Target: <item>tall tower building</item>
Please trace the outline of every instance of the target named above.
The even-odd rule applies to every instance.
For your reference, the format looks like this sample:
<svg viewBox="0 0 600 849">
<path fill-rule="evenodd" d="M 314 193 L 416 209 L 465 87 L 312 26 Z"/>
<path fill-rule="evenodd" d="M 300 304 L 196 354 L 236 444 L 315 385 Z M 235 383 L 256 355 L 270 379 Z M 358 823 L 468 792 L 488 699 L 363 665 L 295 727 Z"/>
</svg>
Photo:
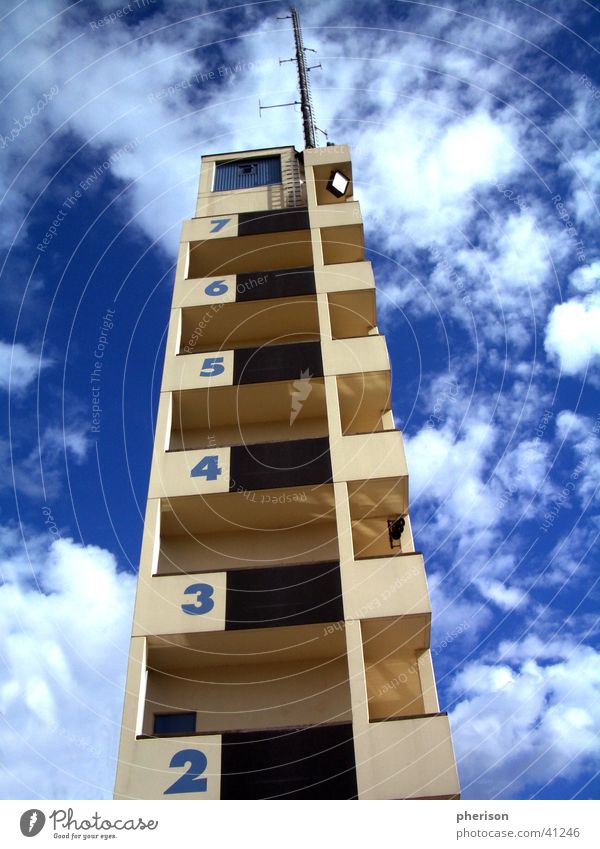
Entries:
<svg viewBox="0 0 600 849">
<path fill-rule="evenodd" d="M 203 156 L 196 216 L 184 223 L 176 271 L 144 529 L 115 794 L 116 798 L 154 799 L 373 798 L 457 798 L 459 789 L 447 715 L 439 709 L 429 647 L 431 613 L 422 554 L 415 551 L 409 518 L 408 475 L 401 433 L 395 429 L 390 400 L 390 366 L 385 339 L 377 330 L 375 288 L 371 264 L 365 261 L 362 216 L 353 195 L 352 166 L 347 145 L 297 151 L 290 147 Z"/>
</svg>

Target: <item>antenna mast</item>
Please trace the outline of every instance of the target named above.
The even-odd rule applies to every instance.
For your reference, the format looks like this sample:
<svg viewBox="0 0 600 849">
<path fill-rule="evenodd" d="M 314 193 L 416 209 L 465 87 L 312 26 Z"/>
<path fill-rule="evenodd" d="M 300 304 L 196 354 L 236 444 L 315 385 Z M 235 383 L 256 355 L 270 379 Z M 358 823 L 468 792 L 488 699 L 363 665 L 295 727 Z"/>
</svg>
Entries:
<svg viewBox="0 0 600 849">
<path fill-rule="evenodd" d="M 322 132 L 327 138 L 327 133 L 316 126 L 314 118 L 314 110 L 310 88 L 308 72 L 315 68 L 321 68 L 321 65 L 307 66 L 305 57 L 306 51 L 317 52 L 310 48 L 304 48 L 299 15 L 296 9 L 293 5 L 290 9 L 291 14 L 278 19 L 292 19 L 295 43 L 295 58 L 283 60 L 279 60 L 280 65 L 286 62 L 295 62 L 297 67 L 299 89 L 301 100 L 283 104 L 277 104 L 270 106 L 264 106 L 259 102 L 259 115 L 265 109 L 277 108 L 287 106 L 300 105 L 301 109 L 305 144 L 306 148 L 316 148 L 316 131 Z"/>
<path fill-rule="evenodd" d="M 301 101 L 301 107 L 305 144 L 306 148 L 316 148 L 315 133 L 314 112 L 305 57 L 305 50 L 302 37 L 299 15 L 294 5 L 290 10 L 293 25 L 296 55 L 296 60 Z"/>
</svg>

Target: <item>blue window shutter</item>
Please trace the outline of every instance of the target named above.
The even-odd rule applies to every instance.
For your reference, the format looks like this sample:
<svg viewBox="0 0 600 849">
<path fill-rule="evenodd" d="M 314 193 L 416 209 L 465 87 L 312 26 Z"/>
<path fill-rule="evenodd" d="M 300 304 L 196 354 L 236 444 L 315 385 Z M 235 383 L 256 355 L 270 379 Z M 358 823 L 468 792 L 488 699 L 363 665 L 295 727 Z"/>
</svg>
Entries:
<svg viewBox="0 0 600 849">
<path fill-rule="evenodd" d="M 244 159 L 221 163 L 217 163 L 215 175 L 214 191 L 226 191 L 251 188 L 267 185 L 281 183 L 281 161 L 279 156 L 254 159 Z"/>
</svg>

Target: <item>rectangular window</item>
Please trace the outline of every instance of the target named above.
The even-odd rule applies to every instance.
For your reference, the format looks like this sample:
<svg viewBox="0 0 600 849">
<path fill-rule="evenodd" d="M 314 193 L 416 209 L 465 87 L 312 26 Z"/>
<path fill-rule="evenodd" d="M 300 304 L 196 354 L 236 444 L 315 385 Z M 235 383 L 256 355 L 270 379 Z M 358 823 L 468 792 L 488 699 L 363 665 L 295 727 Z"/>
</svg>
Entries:
<svg viewBox="0 0 600 849">
<path fill-rule="evenodd" d="M 175 734 L 193 734 L 196 730 L 196 712 L 185 713 L 181 712 L 180 713 L 162 714 L 154 714 L 154 729 L 153 733 L 156 735 Z"/>
<path fill-rule="evenodd" d="M 218 163 L 215 170 L 214 191 L 226 191 L 258 187 L 266 185 L 281 183 L 281 160 L 279 156 L 254 159 L 247 159 Z"/>
</svg>

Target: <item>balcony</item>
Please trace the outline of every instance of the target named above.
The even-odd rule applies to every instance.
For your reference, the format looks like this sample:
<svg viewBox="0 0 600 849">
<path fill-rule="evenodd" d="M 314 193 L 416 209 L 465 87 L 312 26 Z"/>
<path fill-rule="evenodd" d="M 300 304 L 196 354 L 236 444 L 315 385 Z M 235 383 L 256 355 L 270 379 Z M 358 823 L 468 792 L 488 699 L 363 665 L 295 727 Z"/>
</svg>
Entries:
<svg viewBox="0 0 600 849">
<path fill-rule="evenodd" d="M 395 616 L 431 616 L 431 609 L 423 559 L 419 552 L 345 562 L 340 570 L 343 590 L 345 619 L 365 619 Z"/>
<path fill-rule="evenodd" d="M 388 530 L 388 520 L 407 513 L 408 509 L 408 476 L 401 477 L 383 478 L 348 481 L 348 488 L 350 515 L 352 526 L 352 541 L 355 560 L 385 557 L 406 552 L 408 546 L 412 547 L 412 540 L 409 530 L 405 530 L 400 541 L 400 546 L 395 552 L 391 549 Z"/>
<path fill-rule="evenodd" d="M 153 573 L 158 575 L 197 574 L 270 566 L 282 566 L 339 561 L 339 554 L 332 485 L 304 488 L 287 488 L 257 492 L 239 492 L 161 499 L 153 560 Z"/>
<path fill-rule="evenodd" d="M 328 294 L 329 309 L 332 339 L 336 340 L 357 337 L 366 336 L 375 332 L 376 322 L 375 289 L 365 289 L 337 292 Z"/>
<path fill-rule="evenodd" d="M 390 364 L 385 337 L 381 335 L 368 335 L 363 337 L 342 339 L 331 341 L 323 339 L 322 344 L 323 366 L 325 375 L 342 375 L 389 371 Z"/>
<path fill-rule="evenodd" d="M 152 636 L 147 638 L 147 679 L 142 734 L 155 736 L 164 734 L 189 735 L 295 728 L 305 725 L 329 725 L 352 720 L 344 629 L 340 623 L 275 628 Z M 173 720 L 163 720 L 171 714 Z"/>
<path fill-rule="evenodd" d="M 384 429 L 383 418 L 391 410 L 390 379 L 390 372 L 386 370 L 371 372 L 360 372 L 356 374 L 343 375 L 337 378 L 337 384 L 342 434 L 346 435 L 370 433 Z"/>
<path fill-rule="evenodd" d="M 205 449 L 223 446 L 250 445 L 259 441 L 280 442 L 328 436 L 327 413 L 324 382 L 322 378 L 307 380 L 279 381 L 173 392 L 169 450 L 184 450 Z M 243 369 L 242 375 L 249 378 L 253 364 L 250 357 L 249 366 Z"/>
<path fill-rule="evenodd" d="M 460 799 L 460 790 L 447 714 L 439 713 L 419 717 L 403 718 L 398 721 L 372 722 L 360 738 L 360 765 L 357 772 L 360 799 Z"/>
<path fill-rule="evenodd" d="M 364 233 L 362 224 L 355 223 L 338 226 L 324 226 L 320 229 L 323 260 L 325 266 L 345 263 L 364 262 Z"/>
<path fill-rule="evenodd" d="M 422 675 L 420 665 L 427 663 L 430 637 L 430 613 L 403 616 L 381 617 L 362 620 L 361 624 L 369 716 L 369 721 L 395 719 L 399 717 L 421 715 L 426 713 L 423 683 L 427 675 Z"/>
<path fill-rule="evenodd" d="M 192 221 L 184 232 L 184 241 L 189 240 L 189 250 L 187 278 L 201 278 L 259 272 L 263 269 L 292 269 L 314 265 L 310 229 L 294 230 L 283 233 L 264 233 L 237 236 L 237 224 L 233 224 L 229 230 L 223 229 L 221 238 L 211 238 L 206 231 L 206 225 Z"/>
<path fill-rule="evenodd" d="M 200 306 L 184 308 L 181 314 L 180 343 L 178 353 L 185 354 L 286 344 L 320 340 L 320 332 L 316 296 L 302 296 L 269 300 L 259 307 L 253 302 L 243 303 L 215 304 L 211 307 Z"/>
</svg>

